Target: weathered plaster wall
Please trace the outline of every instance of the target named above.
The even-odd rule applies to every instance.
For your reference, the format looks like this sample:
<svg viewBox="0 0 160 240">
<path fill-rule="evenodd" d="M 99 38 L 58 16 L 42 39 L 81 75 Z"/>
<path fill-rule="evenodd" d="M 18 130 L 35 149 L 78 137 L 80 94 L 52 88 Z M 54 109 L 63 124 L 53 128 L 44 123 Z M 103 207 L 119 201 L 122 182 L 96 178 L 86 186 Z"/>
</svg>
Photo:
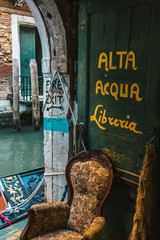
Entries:
<svg viewBox="0 0 160 240">
<path fill-rule="evenodd" d="M 78 34 L 78 0 L 73 1 L 57 0 L 59 1 L 49 0 L 51 1 L 46 0 L 40 1 L 42 0 L 35 0 L 36 3 L 41 12 L 45 22 L 48 34 L 50 41 L 51 65 L 51 70 L 54 71 L 57 64 L 60 66 L 62 72 L 67 72 L 70 74 L 71 82 L 71 96 L 72 94 L 72 88 L 74 84 L 73 75 L 74 77 L 74 63 L 77 59 L 77 48 L 78 42 L 77 38 Z"/>
<path fill-rule="evenodd" d="M 7 100 L 7 95 L 12 93 L 12 41 L 11 20 L 11 14 L 17 14 L 22 15 L 31 16 L 29 9 L 26 4 L 22 7 L 15 7 L 13 3 L 9 1 L 0 0 L 0 100 Z M 5 105 L 1 107 L 5 109 Z"/>
<path fill-rule="evenodd" d="M 75 75 L 75 61 L 79 60 L 78 59 L 77 53 L 78 54 L 77 48 L 78 50 L 78 9 L 79 5 L 77 0 L 70 1 L 60 0 L 62 1 L 56 0 L 55 1 L 56 3 L 62 19 L 66 33 L 67 47 L 67 66 L 68 70 L 71 74 L 70 78 L 71 84 L 71 98 L 73 99 L 75 96 L 76 92 L 74 91 L 76 82 Z"/>
<path fill-rule="evenodd" d="M 10 25 L 11 21 L 11 14 L 10 14 L 6 12 L 2 9 L 1 8 L 0 15 L 0 42 L 1 46 L 0 59 L 0 65 L 13 62 L 12 61 L 12 51 L 11 40 L 12 38 L 11 33 L 11 29 Z"/>
<path fill-rule="evenodd" d="M 1 99 L 5 100 L 7 95 L 7 94 L 11 93 L 11 83 L 12 65 L 12 46 L 11 44 L 12 40 L 10 23 L 11 21 L 11 14 L 8 13 L 4 11 L 6 9 L 0 9 L 0 99 Z"/>
</svg>

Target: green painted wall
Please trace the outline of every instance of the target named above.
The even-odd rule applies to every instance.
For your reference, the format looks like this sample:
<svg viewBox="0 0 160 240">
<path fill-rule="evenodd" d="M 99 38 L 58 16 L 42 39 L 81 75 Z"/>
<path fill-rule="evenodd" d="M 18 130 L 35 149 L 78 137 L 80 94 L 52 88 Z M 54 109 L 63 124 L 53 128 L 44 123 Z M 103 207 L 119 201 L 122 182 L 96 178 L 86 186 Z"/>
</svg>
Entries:
<svg viewBox="0 0 160 240">
<path fill-rule="evenodd" d="M 94 0 L 80 0 L 79 21 L 79 27 L 78 88 L 79 110 L 79 121 L 84 123 L 84 136 L 86 144 L 89 149 L 97 148 L 103 150 L 111 159 L 113 166 L 136 174 L 140 173 L 141 168 L 145 152 L 145 147 L 150 140 L 154 138 L 152 142 L 158 150 L 159 146 L 159 137 L 160 101 L 158 96 L 160 89 L 159 75 L 160 73 L 160 45 L 159 47 L 160 35 L 159 27 L 160 21 L 159 13 L 160 7 L 160 3 L 156 0 L 151 1 L 142 0 L 128 1 L 124 0 L 120 1 L 116 0 L 111 1 L 107 0 L 102 0 L 98 1 Z M 125 180 L 123 183 L 119 177 L 115 177 L 114 183 L 110 197 L 104 209 L 104 214 L 107 224 L 103 239 L 114 239 L 123 240 L 127 239 L 131 230 L 137 192 L 136 185 L 132 184 L 129 186 Z M 138 178 L 134 178 L 127 174 L 122 173 L 121 175 L 131 180 L 138 181 Z M 157 183 L 160 175 L 156 174 Z M 157 162 L 157 170 L 159 166 Z"/>
</svg>

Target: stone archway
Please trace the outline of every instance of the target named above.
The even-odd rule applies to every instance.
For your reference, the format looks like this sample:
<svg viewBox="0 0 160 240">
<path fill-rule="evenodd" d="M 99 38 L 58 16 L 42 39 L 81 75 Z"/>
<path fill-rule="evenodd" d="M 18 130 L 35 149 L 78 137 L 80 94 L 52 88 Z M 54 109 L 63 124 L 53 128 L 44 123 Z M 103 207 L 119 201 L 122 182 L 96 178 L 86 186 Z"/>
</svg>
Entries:
<svg viewBox="0 0 160 240">
<path fill-rule="evenodd" d="M 45 110 L 51 108 L 54 112 L 58 111 L 55 109 L 53 110 L 53 102 L 50 102 L 49 108 L 45 108 L 43 115 L 44 117 L 44 151 L 45 165 L 46 201 L 49 202 L 55 201 L 59 201 L 62 195 L 65 184 L 64 168 L 68 160 L 69 150 L 69 127 L 67 115 L 68 111 L 68 107 L 66 101 L 64 94 L 63 96 L 64 92 L 61 97 L 63 98 L 63 113 L 57 117 L 54 114 L 50 116 L 51 111 Z M 46 1 L 40 2 L 42 1 L 25 0 L 35 20 L 38 30 L 41 41 L 42 49 L 42 71 L 44 79 L 43 83 L 44 85 L 43 91 L 44 103 L 48 95 L 48 91 L 52 76 L 58 65 L 62 72 L 67 72 L 67 57 L 66 40 L 66 36 L 64 26 L 56 5 L 53 0 Z M 68 92 L 69 83 L 69 79 L 67 76 L 65 86 Z"/>
<path fill-rule="evenodd" d="M 41 41 L 42 47 L 43 61 L 48 60 L 50 60 L 51 66 L 51 71 L 54 71 L 58 64 L 64 73 L 65 72 L 67 71 L 67 49 L 65 29 L 60 15 L 57 7 L 54 1 L 54 0 L 40 2 L 31 0 L 26 0 L 26 2 L 31 11 L 36 23 L 39 33 Z"/>
<path fill-rule="evenodd" d="M 47 34 L 46 28 L 43 20 L 39 10 L 33 0 L 26 0 L 26 2 L 35 20 L 38 30 L 41 41 L 42 47 L 42 57 L 43 55 L 42 64 L 42 71 L 45 75 L 45 73 L 50 73 L 50 60 L 51 58 L 50 53 L 49 40 Z"/>
</svg>

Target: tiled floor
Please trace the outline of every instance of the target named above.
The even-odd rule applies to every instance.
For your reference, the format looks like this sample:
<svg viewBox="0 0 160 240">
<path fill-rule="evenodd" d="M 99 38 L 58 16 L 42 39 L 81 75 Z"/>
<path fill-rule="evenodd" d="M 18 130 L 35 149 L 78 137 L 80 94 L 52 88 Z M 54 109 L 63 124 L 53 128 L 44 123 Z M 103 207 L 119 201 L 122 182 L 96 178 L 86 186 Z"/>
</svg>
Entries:
<svg viewBox="0 0 160 240">
<path fill-rule="evenodd" d="M 15 223 L 10 226 L 0 230 L 0 240 L 19 240 L 19 239 L 21 232 L 27 223 L 28 219 L 25 219 L 20 221 L 16 223 Z"/>
</svg>

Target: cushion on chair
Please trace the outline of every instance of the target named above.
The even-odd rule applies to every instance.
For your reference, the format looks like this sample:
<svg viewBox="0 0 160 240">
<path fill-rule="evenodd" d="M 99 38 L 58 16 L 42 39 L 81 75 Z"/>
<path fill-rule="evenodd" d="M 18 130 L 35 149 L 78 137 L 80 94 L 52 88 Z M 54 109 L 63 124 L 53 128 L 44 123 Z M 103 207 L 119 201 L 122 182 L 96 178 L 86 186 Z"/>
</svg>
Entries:
<svg viewBox="0 0 160 240">
<path fill-rule="evenodd" d="M 74 196 L 73 201 L 71 205 L 70 211 L 69 224 L 70 229 L 79 233 L 82 234 L 87 230 L 92 222 L 97 216 L 99 207 L 105 195 L 108 188 L 109 182 L 109 173 L 107 169 L 103 167 L 96 161 L 89 161 L 84 162 L 77 162 L 73 164 L 71 171 L 71 179 L 73 186 L 74 192 Z"/>
<path fill-rule="evenodd" d="M 29 214 L 30 222 L 29 229 L 25 234 L 25 238 L 23 239 L 31 239 L 36 236 L 40 236 L 46 233 L 53 232 L 58 229 L 66 229 L 67 227 L 67 222 L 69 215 L 69 209 L 70 209 L 67 203 L 63 202 L 53 202 L 55 203 L 50 203 L 40 204 L 32 206 L 30 210 L 29 209 Z"/>
<path fill-rule="evenodd" d="M 56 232 L 48 234 L 42 235 L 31 239 L 34 240 L 65 240 L 63 239 L 68 240 L 80 240 L 82 239 L 82 235 L 76 232 L 75 232 L 68 230 L 57 230 Z"/>
<path fill-rule="evenodd" d="M 90 239 L 99 240 L 101 237 L 101 235 L 105 227 L 105 218 L 103 217 L 98 217 L 96 218 L 95 218 L 90 226 L 87 230 L 83 235 L 84 239 Z"/>
</svg>

